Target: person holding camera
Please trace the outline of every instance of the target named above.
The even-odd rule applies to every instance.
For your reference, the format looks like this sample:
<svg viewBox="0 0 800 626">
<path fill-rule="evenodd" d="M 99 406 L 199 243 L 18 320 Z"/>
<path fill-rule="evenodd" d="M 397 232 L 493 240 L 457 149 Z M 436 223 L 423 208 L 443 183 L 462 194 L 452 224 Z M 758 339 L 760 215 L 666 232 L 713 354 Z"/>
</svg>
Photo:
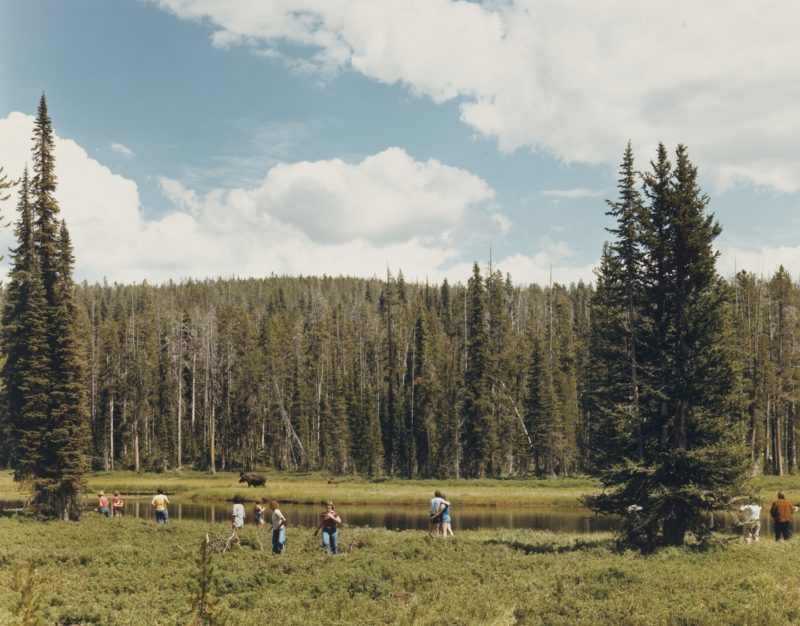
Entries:
<svg viewBox="0 0 800 626">
<path fill-rule="evenodd" d="M 322 543 L 326 554 L 337 554 L 338 548 L 338 527 L 341 523 L 341 519 L 339 515 L 335 510 L 332 500 L 326 503 L 326 510 L 320 516 L 319 524 L 314 532 L 314 537 L 322 529 Z"/>
</svg>

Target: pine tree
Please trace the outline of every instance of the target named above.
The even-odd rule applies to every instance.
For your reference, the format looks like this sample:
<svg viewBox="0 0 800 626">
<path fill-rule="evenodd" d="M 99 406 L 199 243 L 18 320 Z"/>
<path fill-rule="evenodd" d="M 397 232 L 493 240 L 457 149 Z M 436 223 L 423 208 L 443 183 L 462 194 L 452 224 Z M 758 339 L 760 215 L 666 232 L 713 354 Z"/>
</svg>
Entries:
<svg viewBox="0 0 800 626">
<path fill-rule="evenodd" d="M 221 613 L 216 604 L 215 594 L 216 590 L 216 578 L 212 558 L 212 554 L 209 544 L 209 538 L 207 534 L 200 543 L 196 564 L 196 579 L 191 582 L 191 594 L 188 600 L 191 612 L 191 618 L 190 623 L 195 626 L 210 625 L 222 623 Z"/>
<path fill-rule="evenodd" d="M 586 499 L 595 510 L 614 513 L 630 519 L 628 543 L 638 542 L 647 551 L 661 545 L 682 545 L 688 531 L 703 539 L 709 531 L 705 514 L 742 488 L 747 459 L 736 421 L 738 373 L 732 331 L 732 302 L 730 290 L 716 272 L 713 242 L 721 230 L 713 215 L 706 212 L 709 200 L 697 186 L 697 171 L 688 158 L 686 147 L 678 146 L 674 171 L 668 160 L 665 148 L 660 144 L 652 172 L 643 177 L 649 203 L 641 221 L 643 296 L 637 315 L 641 321 L 641 390 L 639 407 L 642 414 L 641 459 L 630 454 L 630 441 L 638 436 L 634 433 L 619 442 L 619 462 L 600 475 L 609 492 Z"/>
<path fill-rule="evenodd" d="M 51 361 L 51 384 L 48 432 L 42 442 L 42 466 L 38 472 L 34 485 L 35 490 L 34 503 L 45 516 L 64 516 L 74 520 L 80 517 L 80 495 L 85 485 L 83 476 L 88 469 L 86 453 L 88 446 L 88 410 L 86 393 L 85 354 L 78 323 L 78 314 L 73 298 L 72 268 L 73 264 L 72 245 L 66 225 L 62 220 L 58 240 L 51 321 L 53 349 Z"/>
<path fill-rule="evenodd" d="M 483 477 L 490 468 L 491 456 L 496 446 L 496 429 L 492 419 L 486 370 L 488 343 L 486 312 L 486 293 L 478 264 L 476 262 L 467 289 L 467 359 L 464 386 L 464 398 L 462 406 L 464 465 L 466 475 L 470 477 Z"/>
<path fill-rule="evenodd" d="M 4 312 L 4 341 L 9 360 L 4 370 L 7 403 L 14 436 L 15 451 L 12 457 L 16 479 L 28 481 L 32 484 L 31 508 L 42 517 L 80 518 L 79 500 L 87 464 L 86 452 L 88 441 L 85 363 L 78 312 L 73 297 L 72 267 L 73 263 L 72 248 L 66 225 L 57 221 L 59 207 L 54 195 L 56 184 L 54 169 L 54 137 L 45 99 L 42 95 L 34 128 L 33 163 L 34 177 L 29 181 L 26 173 L 20 198 L 19 247 L 15 250 L 9 299 Z"/>
<path fill-rule="evenodd" d="M 34 227 L 27 167 L 21 182 L 18 207 L 19 217 L 15 231 L 19 244 L 12 252 L 12 264 L 3 313 L 3 351 L 6 357 L 2 372 L 5 389 L 5 414 L 7 418 L 3 426 L 4 455 L 15 470 L 15 481 L 30 481 L 38 475 L 43 465 L 40 443 L 48 427 L 50 379 L 50 355 L 47 341 L 46 304 L 39 263 L 34 244 Z"/>
</svg>

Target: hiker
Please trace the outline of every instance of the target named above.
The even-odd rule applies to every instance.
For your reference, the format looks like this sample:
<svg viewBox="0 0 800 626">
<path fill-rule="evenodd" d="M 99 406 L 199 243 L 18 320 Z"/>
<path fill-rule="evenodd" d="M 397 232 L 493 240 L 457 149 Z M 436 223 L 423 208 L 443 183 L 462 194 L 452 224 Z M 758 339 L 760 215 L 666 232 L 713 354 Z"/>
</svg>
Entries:
<svg viewBox="0 0 800 626">
<path fill-rule="evenodd" d="M 160 524 L 162 523 L 166 525 L 168 522 L 168 513 L 167 506 L 169 505 L 169 501 L 163 490 L 160 486 L 157 490 L 157 495 L 153 497 L 151 504 L 155 509 L 156 524 Z"/>
<path fill-rule="evenodd" d="M 770 514 L 774 521 L 774 530 L 776 542 L 782 538 L 785 540 L 789 540 L 791 536 L 791 524 L 793 513 L 793 506 L 785 497 L 784 492 L 778 492 L 778 500 L 772 503 Z"/>
<path fill-rule="evenodd" d="M 110 517 L 109 502 L 107 497 L 102 490 L 97 493 L 98 497 L 98 504 L 99 512 L 106 517 Z"/>
<path fill-rule="evenodd" d="M 232 518 L 232 527 L 233 535 L 229 538 L 228 542 L 237 543 L 241 549 L 240 533 L 243 528 L 245 513 L 242 496 L 236 494 L 233 499 Z"/>
<path fill-rule="evenodd" d="M 314 537 L 322 528 L 322 543 L 326 554 L 337 554 L 338 531 L 337 527 L 341 524 L 341 518 L 335 510 L 332 500 L 326 503 L 326 511 L 321 514 L 319 523 L 314 532 Z"/>
<path fill-rule="evenodd" d="M 265 509 L 262 499 L 259 498 L 255 500 L 254 513 L 254 523 L 258 525 L 265 525 L 264 515 Z"/>
<path fill-rule="evenodd" d="M 744 538 L 746 543 L 759 542 L 760 524 L 760 516 L 762 507 L 758 498 L 753 497 L 749 503 L 740 506 L 739 509 L 744 513 L 744 517 L 742 525 Z"/>
<path fill-rule="evenodd" d="M 429 534 L 438 533 L 440 525 L 442 508 L 442 493 L 438 490 L 436 490 L 434 496 L 430 503 L 430 509 L 429 526 L 428 530 Z"/>
<path fill-rule="evenodd" d="M 122 517 L 124 504 L 119 491 L 114 491 L 113 494 L 114 496 L 111 501 L 112 505 L 113 515 L 115 517 Z"/>
<path fill-rule="evenodd" d="M 286 519 L 278 507 L 278 502 L 272 499 L 269 504 L 272 513 L 271 517 L 273 533 L 272 536 L 272 550 L 273 554 L 282 554 L 286 540 Z"/>
<path fill-rule="evenodd" d="M 441 503 L 440 507 L 441 509 L 439 526 L 443 536 L 445 539 L 448 535 L 452 537 L 453 535 L 451 524 L 450 508 L 451 504 L 447 499 L 446 493 L 441 493 Z"/>
</svg>

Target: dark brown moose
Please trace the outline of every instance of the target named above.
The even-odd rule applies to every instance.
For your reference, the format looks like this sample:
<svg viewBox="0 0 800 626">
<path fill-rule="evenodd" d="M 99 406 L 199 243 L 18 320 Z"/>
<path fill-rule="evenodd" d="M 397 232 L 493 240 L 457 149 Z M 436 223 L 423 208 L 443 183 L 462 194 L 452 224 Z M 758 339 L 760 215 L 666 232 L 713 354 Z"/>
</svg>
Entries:
<svg viewBox="0 0 800 626">
<path fill-rule="evenodd" d="M 249 487 L 255 486 L 256 487 L 265 485 L 267 479 L 263 476 L 255 474 L 242 472 L 240 475 L 239 483 L 247 483 Z"/>
</svg>

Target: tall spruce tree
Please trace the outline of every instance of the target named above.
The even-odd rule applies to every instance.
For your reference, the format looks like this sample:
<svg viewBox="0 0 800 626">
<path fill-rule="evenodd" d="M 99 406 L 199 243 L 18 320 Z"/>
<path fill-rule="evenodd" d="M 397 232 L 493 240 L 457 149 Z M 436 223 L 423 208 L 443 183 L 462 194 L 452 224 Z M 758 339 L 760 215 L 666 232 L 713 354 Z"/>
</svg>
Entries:
<svg viewBox="0 0 800 626">
<path fill-rule="evenodd" d="M 18 209 L 19 216 L 15 231 L 18 245 L 12 252 L 12 262 L 3 313 L 3 352 L 6 358 L 3 368 L 5 419 L 3 426 L 4 455 L 15 470 L 15 480 L 22 482 L 32 481 L 42 469 L 42 451 L 40 445 L 48 424 L 50 357 L 47 341 L 46 304 L 39 263 L 34 244 L 34 227 L 27 167 L 20 185 Z"/>
<path fill-rule="evenodd" d="M 660 144 L 652 172 L 643 176 L 647 204 L 640 220 L 642 261 L 642 300 L 635 313 L 641 329 L 638 357 L 640 378 L 641 444 L 631 445 L 638 432 L 605 444 L 618 447 L 618 462 L 600 473 L 607 492 L 585 499 L 594 510 L 628 517 L 628 540 L 649 551 L 661 545 L 683 545 L 687 531 L 703 538 L 709 533 L 706 514 L 744 486 L 746 457 L 736 420 L 737 369 L 731 323 L 732 301 L 729 289 L 716 272 L 713 243 L 721 228 L 707 208 L 709 200 L 697 186 L 697 171 L 683 145 L 678 147 L 673 171 L 664 146 Z M 616 299 L 621 309 L 618 318 L 627 319 L 625 299 Z M 627 422 L 626 418 L 609 411 L 602 418 Z M 608 369 L 629 381 L 627 368 Z M 618 413 L 628 413 L 627 406 L 619 406 Z"/>
<path fill-rule="evenodd" d="M 466 347 L 467 359 L 464 383 L 464 397 L 461 411 L 463 426 L 463 449 L 465 473 L 470 477 L 482 477 L 490 470 L 491 456 L 496 447 L 496 429 L 492 417 L 486 368 L 488 351 L 487 307 L 485 290 L 479 267 L 476 262 L 467 289 L 467 334 Z"/>
<path fill-rule="evenodd" d="M 87 465 L 86 450 L 88 442 L 85 361 L 73 292 L 72 271 L 72 248 L 66 225 L 58 220 L 59 207 L 54 195 L 56 187 L 53 132 L 45 99 L 42 95 L 33 134 L 33 178 L 29 181 L 26 173 L 20 196 L 20 219 L 17 231 L 19 246 L 14 252 L 12 283 L 4 312 L 4 341 L 9 360 L 4 370 L 6 401 L 13 429 L 15 450 L 12 459 L 16 479 L 32 485 L 31 508 L 42 517 L 77 519 L 80 515 L 79 500 Z"/>
</svg>

